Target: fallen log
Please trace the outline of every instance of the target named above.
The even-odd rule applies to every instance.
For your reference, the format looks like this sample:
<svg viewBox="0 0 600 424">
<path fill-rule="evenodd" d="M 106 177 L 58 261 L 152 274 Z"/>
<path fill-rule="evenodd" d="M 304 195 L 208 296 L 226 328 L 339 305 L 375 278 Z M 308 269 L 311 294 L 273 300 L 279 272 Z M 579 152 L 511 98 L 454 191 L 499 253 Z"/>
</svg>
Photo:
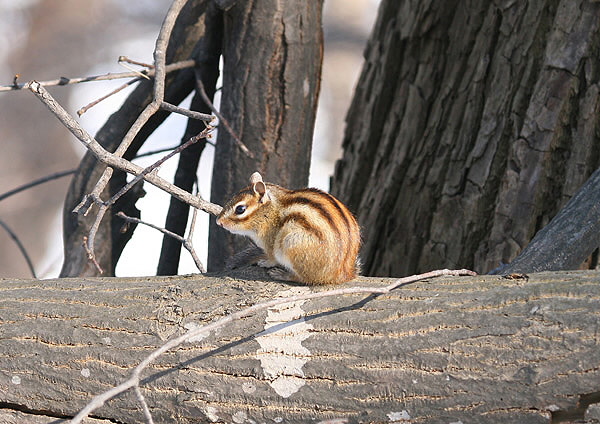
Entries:
<svg viewBox="0 0 600 424">
<path fill-rule="evenodd" d="M 443 277 L 416 282 L 382 295 L 357 294 L 308 300 L 279 306 L 239 320 L 162 355 L 143 372 L 141 389 L 155 422 L 183 423 L 214 422 L 297 422 L 524 423 L 551 423 L 598 418 L 600 395 L 600 273 L 579 271 L 509 276 Z M 60 423 L 75 415 L 92 397 L 125 381 L 135 367 L 155 349 L 184 332 L 254 304 L 278 297 L 331 289 L 270 281 L 260 269 L 251 268 L 227 275 L 132 278 L 77 278 L 46 280 L 0 280 L 0 422 Z M 144 415 L 136 394 L 130 389 L 94 411 L 89 422 L 144 422 Z M 385 286 L 394 279 L 361 277 L 345 286 Z"/>
</svg>

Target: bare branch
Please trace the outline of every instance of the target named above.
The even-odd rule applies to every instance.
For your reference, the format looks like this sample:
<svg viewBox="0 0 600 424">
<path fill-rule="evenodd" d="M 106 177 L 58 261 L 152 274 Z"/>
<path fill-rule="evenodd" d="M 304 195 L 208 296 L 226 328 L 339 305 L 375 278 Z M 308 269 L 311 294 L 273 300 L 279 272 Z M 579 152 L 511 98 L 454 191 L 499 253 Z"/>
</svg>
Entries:
<svg viewBox="0 0 600 424">
<path fill-rule="evenodd" d="M 33 264 L 29 255 L 27 251 L 22 243 L 18 237 L 4 221 L 0 220 L 0 226 L 4 228 L 4 229 L 15 242 L 21 253 L 25 259 L 33 278 L 37 278 Z"/>
<path fill-rule="evenodd" d="M 151 64 L 149 64 L 137 61 L 129 58 L 125 56 L 121 55 L 120 57 L 119 55 L 118 62 L 121 63 L 127 63 L 136 65 L 144 67 L 149 69 L 153 69 L 155 67 Z"/>
<path fill-rule="evenodd" d="M 148 104 L 132 125 L 127 133 L 114 153 L 115 156 L 122 157 L 133 141 L 135 137 L 146 123 L 159 109 L 164 100 L 166 53 L 169 38 L 175 23 L 176 19 L 187 0 L 175 0 L 171 5 L 161 27 L 156 43 L 154 53 L 154 69 L 155 73 L 154 84 L 154 97 L 152 102 Z M 90 195 L 99 198 L 111 177 L 113 172 L 112 167 L 107 167 Z M 75 208 L 78 212 L 82 211 L 87 204 L 85 199 Z"/>
<path fill-rule="evenodd" d="M 173 113 L 177 113 L 193 119 L 202 120 L 208 122 L 214 119 L 214 116 L 209 114 L 205 114 L 176 106 L 166 102 L 161 102 L 160 108 L 168 111 Z"/>
<path fill-rule="evenodd" d="M 139 387 L 140 386 L 135 386 L 135 390 L 136 396 L 138 400 L 142 406 L 143 412 L 148 424 L 154 424 L 154 422 L 151 414 L 147 404 L 143 395 Z"/>
<path fill-rule="evenodd" d="M 44 81 L 40 81 L 39 84 L 45 87 L 52 86 L 58 86 L 75 84 L 87 82 L 111 80 L 129 78 L 135 78 L 132 83 L 139 81 L 142 77 L 139 77 L 140 72 L 124 72 L 120 73 L 111 73 L 93 76 L 72 78 L 62 77 L 59 79 Z M 166 73 L 195 66 L 195 61 L 190 59 L 174 63 L 167 65 L 165 69 Z M 27 83 L 16 83 L 16 79 L 19 75 L 16 75 L 13 84 L 0 86 L 0 92 L 20 90 L 26 88 Z M 155 73 L 153 69 L 141 71 L 141 73 L 150 77 L 154 77 Z"/>
<path fill-rule="evenodd" d="M 0 194 L 0 201 L 5 199 L 20 192 L 24 191 L 35 186 L 66 176 L 74 174 L 76 171 L 76 169 L 71 169 L 73 170 L 60 171 L 46 176 L 32 181 L 2 194 Z"/>
<path fill-rule="evenodd" d="M 107 165 L 121 170 L 137 176 L 143 172 L 144 168 L 111 153 L 107 151 L 92 137 L 82 128 L 80 124 L 65 111 L 56 101 L 45 88 L 35 81 L 31 81 L 28 87 L 83 144 L 95 155 L 98 160 Z M 195 196 L 190 193 L 185 191 L 152 173 L 150 173 L 144 176 L 144 180 L 169 193 L 185 203 L 214 215 L 218 215 L 222 208 L 218 205 L 205 201 L 199 196 Z"/>
<path fill-rule="evenodd" d="M 93 261 L 97 269 L 102 273 L 102 270 L 95 258 L 94 248 L 95 242 L 95 238 L 101 222 L 109 207 L 113 204 L 136 184 L 162 165 L 166 161 L 206 136 L 214 129 L 208 125 L 201 133 L 191 138 L 163 157 L 149 166 L 145 168 L 131 181 L 124 186 L 114 195 L 108 200 L 103 202 L 99 197 L 95 197 L 92 195 L 88 196 L 93 202 L 100 206 L 93 224 L 90 230 L 85 246 L 89 259 Z M 203 270 L 203 267 L 198 268 Z"/>
<path fill-rule="evenodd" d="M 115 94 L 116 94 L 139 80 L 140 79 L 134 79 L 118 87 L 107 94 L 93 101 L 81 108 L 77 112 L 77 116 L 81 116 L 91 108 Z"/>
<path fill-rule="evenodd" d="M 189 235 L 185 238 L 184 238 L 177 234 L 166 229 L 144 221 L 138 218 L 128 216 L 122 212 L 117 213 L 117 216 L 129 222 L 145 225 L 179 241 L 185 249 L 189 252 L 193 259 L 196 266 L 201 274 L 206 272 L 206 271 L 196 252 L 192 242 L 193 230 L 195 223 L 197 209 L 193 208 L 193 215 Z"/>
<path fill-rule="evenodd" d="M 196 81 L 196 88 L 202 99 L 209 107 L 214 114 L 219 119 L 219 123 L 223 125 L 226 130 L 232 137 L 235 141 L 238 147 L 250 158 L 254 158 L 253 154 L 241 140 L 235 132 L 229 123 L 225 118 L 218 110 L 211 101 L 205 90 L 199 71 L 196 67 L 195 71 Z"/>
<path fill-rule="evenodd" d="M 386 287 L 351 287 L 311 293 L 275 299 L 258 304 L 228 315 L 209 324 L 192 329 L 177 338 L 173 339 L 151 353 L 133 370 L 130 378 L 119 385 L 95 397 L 71 420 L 71 424 L 78 424 L 93 411 L 103 405 L 106 401 L 131 388 L 139 386 L 140 376 L 142 371 L 164 353 L 194 338 L 220 328 L 232 322 L 251 316 L 257 312 L 282 304 L 312 299 L 353 294 L 384 294 L 404 285 L 425 279 L 441 276 L 459 276 L 464 275 L 473 276 L 477 274 L 472 271 L 464 269 L 458 270 L 443 269 L 417 275 L 401 278 Z"/>
<path fill-rule="evenodd" d="M 154 167 L 144 169 L 122 158 L 135 137 L 152 116 L 159 110 L 164 101 L 166 66 L 166 51 L 169 39 L 178 15 L 185 4 L 187 0 L 175 0 L 171 5 L 163 23 L 157 40 L 154 52 L 154 98 L 144 109 L 129 129 L 114 153 L 109 153 L 76 122 L 52 97 L 38 82 L 32 81 L 25 85 L 41 99 L 71 132 L 103 163 L 108 165 L 102 174 L 91 193 L 85 195 L 81 202 L 75 207 L 74 212 L 87 214 L 94 203 L 99 206 L 98 213 L 85 242 L 85 248 L 89 259 L 93 261 L 99 271 L 103 272 L 95 258 L 94 247 L 94 240 L 102 219 L 111 204 L 140 180 L 144 179 L 172 194 L 180 200 L 193 206 L 198 201 L 204 205 L 199 208 L 212 213 L 218 213 L 221 208 L 187 192 L 163 180 L 156 173 L 151 172 Z M 132 183 L 128 184 L 107 202 L 102 202 L 101 195 L 113 173 L 113 168 L 117 168 L 129 173 L 133 173 L 136 177 Z M 212 119 L 212 117 L 201 116 L 201 118 Z"/>
</svg>

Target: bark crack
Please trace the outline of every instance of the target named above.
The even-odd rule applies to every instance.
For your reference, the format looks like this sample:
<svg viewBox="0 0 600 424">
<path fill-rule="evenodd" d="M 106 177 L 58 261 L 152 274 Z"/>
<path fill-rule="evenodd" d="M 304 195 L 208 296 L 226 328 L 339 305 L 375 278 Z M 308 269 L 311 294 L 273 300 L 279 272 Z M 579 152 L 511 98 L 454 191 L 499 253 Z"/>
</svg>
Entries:
<svg viewBox="0 0 600 424">
<path fill-rule="evenodd" d="M 14 403 L 8 402 L 0 402 L 0 410 L 13 411 L 31 415 L 62 419 L 68 420 L 74 417 L 72 416 L 48 410 L 42 409 L 33 409 L 21 404 Z M 123 424 L 122 422 L 115 419 L 97 416 L 90 415 L 89 417 L 94 419 L 107 421 L 118 424 Z"/>
</svg>

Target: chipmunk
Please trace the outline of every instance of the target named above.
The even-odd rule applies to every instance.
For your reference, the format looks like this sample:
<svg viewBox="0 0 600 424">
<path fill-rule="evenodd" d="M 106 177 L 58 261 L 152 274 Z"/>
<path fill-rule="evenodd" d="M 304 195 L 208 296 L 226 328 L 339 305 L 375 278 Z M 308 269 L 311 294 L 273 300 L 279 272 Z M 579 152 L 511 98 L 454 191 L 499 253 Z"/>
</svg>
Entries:
<svg viewBox="0 0 600 424">
<path fill-rule="evenodd" d="M 239 192 L 227 203 L 217 218 L 217 224 L 232 233 L 248 236 L 264 253 L 258 262 L 258 266 L 269 267 L 279 266 L 285 268 L 272 268 L 269 273 L 272 277 L 282 280 L 300 282 L 312 285 L 339 284 L 354 279 L 359 271 L 358 255 L 360 246 L 360 228 L 355 218 L 345 205 L 328 193 L 312 188 L 289 190 L 271 183 L 265 183 L 259 173 L 255 172 L 250 178 L 250 185 Z"/>
</svg>

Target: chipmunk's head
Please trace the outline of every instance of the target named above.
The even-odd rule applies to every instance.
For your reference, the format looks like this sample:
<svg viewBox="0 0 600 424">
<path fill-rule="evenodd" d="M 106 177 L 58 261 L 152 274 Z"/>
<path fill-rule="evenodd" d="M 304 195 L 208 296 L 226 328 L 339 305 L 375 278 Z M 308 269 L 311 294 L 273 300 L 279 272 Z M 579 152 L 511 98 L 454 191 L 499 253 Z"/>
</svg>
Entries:
<svg viewBox="0 0 600 424">
<path fill-rule="evenodd" d="M 254 172 L 250 178 L 250 185 L 239 192 L 225 205 L 222 211 L 217 218 L 216 223 L 220 226 L 232 233 L 249 236 L 261 247 L 262 242 L 256 239 L 269 222 L 269 211 L 271 204 L 271 195 L 266 183 L 262 181 L 262 177 L 258 172 Z"/>
</svg>

